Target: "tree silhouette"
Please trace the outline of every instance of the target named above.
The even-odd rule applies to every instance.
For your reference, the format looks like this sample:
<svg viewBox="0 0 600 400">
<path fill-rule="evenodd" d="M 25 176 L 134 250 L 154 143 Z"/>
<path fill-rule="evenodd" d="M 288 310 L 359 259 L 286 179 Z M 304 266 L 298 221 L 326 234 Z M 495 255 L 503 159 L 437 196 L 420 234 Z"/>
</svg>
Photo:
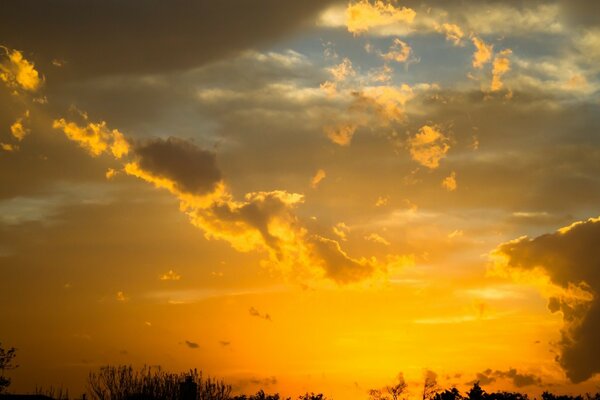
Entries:
<svg viewBox="0 0 600 400">
<path fill-rule="evenodd" d="M 13 360 L 16 355 L 16 348 L 12 347 L 5 350 L 0 342 L 0 394 L 10 385 L 11 381 L 10 379 L 4 376 L 5 371 L 13 369 L 19 366 L 13 364 Z"/>
</svg>

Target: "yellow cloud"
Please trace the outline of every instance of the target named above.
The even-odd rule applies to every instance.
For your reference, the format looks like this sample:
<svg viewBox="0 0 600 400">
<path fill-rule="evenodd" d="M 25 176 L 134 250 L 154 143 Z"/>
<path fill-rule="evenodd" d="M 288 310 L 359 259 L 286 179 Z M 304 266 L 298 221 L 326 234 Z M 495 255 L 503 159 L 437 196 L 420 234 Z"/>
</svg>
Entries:
<svg viewBox="0 0 600 400">
<path fill-rule="evenodd" d="M 391 61 L 395 61 L 399 63 L 406 62 L 409 58 L 412 51 L 411 47 L 406 43 L 399 39 L 394 39 L 394 41 L 388 52 L 381 55 L 384 60 Z"/>
<path fill-rule="evenodd" d="M 446 40 L 452 41 L 455 46 L 461 45 L 462 39 L 464 37 L 464 33 L 460 26 L 454 24 L 444 23 L 436 28 L 437 30 L 445 34 Z"/>
<path fill-rule="evenodd" d="M 473 43 L 476 48 L 476 50 L 473 56 L 472 64 L 474 68 L 482 68 L 486 63 L 490 62 L 492 55 L 493 49 L 493 45 L 488 45 L 482 40 L 476 37 L 473 37 L 472 40 Z"/>
<path fill-rule="evenodd" d="M 104 153 L 111 153 L 114 157 L 118 159 L 129 153 L 130 146 L 124 137 L 122 133 L 115 129 L 109 130 L 106 125 L 106 122 L 94 123 L 90 123 L 86 126 L 80 126 L 73 122 L 68 122 L 63 118 L 53 121 L 53 128 L 62 130 L 69 139 L 76 142 L 83 148 L 87 150 L 92 156 L 96 157 Z"/>
<path fill-rule="evenodd" d="M 376 201 L 375 204 L 376 207 L 380 207 L 384 206 L 388 204 L 390 199 L 389 198 L 388 196 L 379 196 Z"/>
<path fill-rule="evenodd" d="M 353 124 L 342 124 L 335 126 L 328 126 L 324 127 L 325 133 L 330 140 L 334 143 L 341 146 L 349 146 L 356 130 L 357 126 Z"/>
<path fill-rule="evenodd" d="M 35 91 L 42 85 L 42 80 L 33 63 L 24 58 L 22 53 L 17 50 L 10 50 L 4 46 L 0 46 L 5 51 L 6 58 L 0 65 L 0 80 L 4 81 L 10 88 L 21 88 L 27 91 Z"/>
<path fill-rule="evenodd" d="M 449 191 L 455 191 L 457 188 L 456 173 L 453 171 L 450 175 L 444 178 L 442 182 L 442 187 Z"/>
<path fill-rule="evenodd" d="M 322 180 L 325 179 L 326 175 L 326 173 L 323 169 L 319 169 L 312 178 L 311 181 L 311 187 L 313 188 L 317 188 L 317 187 Z"/>
<path fill-rule="evenodd" d="M 350 230 L 350 229 L 345 223 L 341 222 L 335 225 L 332 229 L 335 234 L 341 239 L 345 241 L 346 239 L 347 241 L 347 235 L 349 234 Z"/>
<path fill-rule="evenodd" d="M 109 168 L 105 174 L 106 179 L 110 180 L 111 179 L 115 177 L 118 173 L 118 171 L 112 168 Z"/>
<path fill-rule="evenodd" d="M 351 62 L 348 58 L 344 58 L 341 63 L 333 67 L 327 69 L 333 77 L 335 81 L 342 81 L 349 77 L 354 76 L 356 73 L 353 67 Z"/>
<path fill-rule="evenodd" d="M 437 127 L 425 125 L 419 129 L 419 132 L 409 139 L 408 144 L 411 158 L 427 168 L 434 169 L 439 167 L 440 160 L 445 157 L 450 147 L 447 143 L 448 139 Z"/>
<path fill-rule="evenodd" d="M 13 137 L 17 139 L 19 141 L 23 140 L 25 136 L 29 133 L 29 130 L 24 126 L 23 121 L 29 117 L 29 110 L 27 110 L 24 115 L 24 116 L 19 118 L 10 126 L 10 130 Z"/>
<path fill-rule="evenodd" d="M 400 87 L 392 86 L 380 86 L 368 87 L 358 94 L 359 98 L 369 105 L 373 107 L 378 116 L 383 118 L 382 122 L 386 123 L 393 122 L 398 122 L 403 120 L 405 116 L 404 106 L 408 101 L 414 97 L 414 93 L 411 87 L 403 83 Z"/>
<path fill-rule="evenodd" d="M 381 244 L 386 246 L 390 246 L 391 244 L 390 242 L 378 234 L 376 233 L 372 233 L 370 234 L 365 236 L 364 239 L 372 242 Z"/>
<path fill-rule="evenodd" d="M 159 279 L 163 281 L 170 280 L 179 280 L 181 279 L 181 275 L 178 274 L 172 270 L 169 270 L 168 272 L 160 276 Z"/>
<path fill-rule="evenodd" d="M 115 296 L 117 301 L 124 302 L 128 301 L 129 299 L 130 298 L 126 296 L 123 291 L 118 291 Z"/>
<path fill-rule="evenodd" d="M 4 143 L 0 143 L 0 148 L 4 151 L 9 152 L 13 152 L 18 150 L 20 148 L 17 146 L 12 144 Z"/>
<path fill-rule="evenodd" d="M 357 2 L 349 4 L 346 10 L 346 24 L 348 31 L 354 34 L 359 34 L 367 31 L 372 28 L 389 25 L 402 22 L 408 23 L 412 23 L 416 15 L 415 11 L 409 8 L 404 7 L 400 8 L 395 8 L 391 3 L 378 0 L 372 2 L 368 0 L 361 0 Z"/>
<path fill-rule="evenodd" d="M 493 64 L 492 76 L 491 91 L 497 91 L 503 88 L 503 83 L 501 80 L 502 76 L 510 70 L 510 60 L 508 57 L 512 52 L 509 48 L 499 53 L 495 58 Z"/>
</svg>

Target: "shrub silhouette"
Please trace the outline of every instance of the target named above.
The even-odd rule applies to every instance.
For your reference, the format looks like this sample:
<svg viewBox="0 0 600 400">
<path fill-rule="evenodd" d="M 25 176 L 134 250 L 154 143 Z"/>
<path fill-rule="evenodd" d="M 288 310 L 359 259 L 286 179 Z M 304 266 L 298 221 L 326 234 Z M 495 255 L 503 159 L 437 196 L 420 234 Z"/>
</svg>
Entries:
<svg viewBox="0 0 600 400">
<path fill-rule="evenodd" d="M 5 350 L 0 342 L 0 395 L 10 385 L 11 381 L 10 379 L 4 376 L 5 371 L 13 369 L 19 367 L 15 364 L 13 364 L 13 360 L 16 355 L 16 349 L 13 347 Z"/>
<path fill-rule="evenodd" d="M 194 369 L 186 373 L 168 373 L 157 367 L 144 366 L 141 370 L 136 370 L 130 366 L 104 366 L 97 372 L 90 372 L 88 379 L 89 391 L 93 400 L 183 400 L 191 399 L 198 400 L 229 400 L 232 387 L 221 381 L 210 378 L 203 378 L 201 373 Z M 193 388 L 191 395 L 189 391 L 189 387 Z"/>
</svg>

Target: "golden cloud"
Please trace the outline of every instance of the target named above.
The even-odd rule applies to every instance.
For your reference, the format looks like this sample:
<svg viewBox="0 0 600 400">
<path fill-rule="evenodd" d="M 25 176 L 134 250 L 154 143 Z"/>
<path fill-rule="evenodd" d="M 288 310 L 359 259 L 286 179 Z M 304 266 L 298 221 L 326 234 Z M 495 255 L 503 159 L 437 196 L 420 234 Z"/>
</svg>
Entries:
<svg viewBox="0 0 600 400">
<path fill-rule="evenodd" d="M 495 58 L 493 64 L 492 76 L 491 91 L 498 91 L 503 88 L 503 83 L 501 79 L 503 75 L 507 73 L 510 69 L 510 60 L 508 57 L 512 52 L 509 48 L 500 52 Z"/>
<path fill-rule="evenodd" d="M 311 187 L 313 188 L 317 188 L 317 187 L 322 180 L 325 179 L 326 175 L 326 173 L 323 169 L 319 169 L 311 179 Z"/>
<path fill-rule="evenodd" d="M 130 149 L 129 144 L 122 133 L 115 129 L 111 130 L 107 128 L 106 122 L 94 123 L 89 123 L 85 126 L 80 126 L 73 122 L 68 122 L 63 118 L 53 121 L 53 128 L 62 130 L 69 139 L 76 142 L 91 155 L 96 157 L 104 153 L 111 153 L 115 158 L 119 159 L 128 153 Z"/>
<path fill-rule="evenodd" d="M 472 40 L 473 43 L 476 48 L 476 50 L 473 56 L 472 64 L 474 68 L 482 68 L 486 63 L 490 62 L 492 56 L 493 50 L 493 45 L 488 45 L 482 40 L 476 37 L 473 37 Z"/>
<path fill-rule="evenodd" d="M 438 26 L 437 26 L 436 30 L 445 34 L 446 40 L 452 41 L 455 46 L 459 46 L 462 42 L 462 38 L 464 37 L 464 33 L 460 26 L 454 24 L 444 23 Z"/>
<path fill-rule="evenodd" d="M 357 2 L 349 4 L 346 10 L 346 24 L 348 31 L 356 35 L 367 31 L 372 28 L 377 27 L 390 25 L 402 22 L 407 23 L 412 23 L 416 15 L 415 11 L 407 7 L 397 8 L 390 3 L 379 0 L 372 2 L 368 0 L 361 0 Z"/>
<path fill-rule="evenodd" d="M 457 188 L 456 173 L 453 171 L 450 175 L 444 178 L 442 182 L 442 187 L 449 191 L 455 191 Z"/>
<path fill-rule="evenodd" d="M 408 140 L 408 144 L 411 157 L 413 160 L 426 167 L 432 169 L 438 168 L 440 162 L 446 155 L 450 147 L 448 143 L 448 138 L 440 131 L 438 127 L 426 125 L 419 129 L 418 133 L 416 134 Z"/>
<path fill-rule="evenodd" d="M 410 46 L 406 43 L 399 39 L 394 39 L 393 43 L 388 52 L 381 54 L 382 58 L 387 61 L 394 61 L 400 63 L 406 62 L 409 58 L 411 54 L 412 50 Z"/>
<path fill-rule="evenodd" d="M 341 146 L 349 146 L 355 132 L 358 126 L 354 124 L 341 124 L 336 126 L 328 126 L 324 127 L 324 131 L 328 138 L 334 143 Z"/>
<path fill-rule="evenodd" d="M 24 58 L 22 53 L 17 50 L 11 50 L 3 46 L 0 46 L 4 51 L 6 57 L 0 64 L 0 80 L 4 81 L 10 88 L 20 88 L 29 91 L 36 91 L 41 85 L 43 81 L 40 76 L 33 63 Z"/>
</svg>

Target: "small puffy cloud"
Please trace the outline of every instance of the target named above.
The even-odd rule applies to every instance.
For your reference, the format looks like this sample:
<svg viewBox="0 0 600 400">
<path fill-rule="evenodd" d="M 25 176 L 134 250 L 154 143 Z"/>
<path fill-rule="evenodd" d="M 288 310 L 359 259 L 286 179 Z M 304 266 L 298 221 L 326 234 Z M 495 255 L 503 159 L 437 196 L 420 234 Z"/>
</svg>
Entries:
<svg viewBox="0 0 600 400">
<path fill-rule="evenodd" d="M 27 91 L 36 91 L 41 85 L 43 81 L 40 76 L 33 63 L 24 58 L 22 53 L 17 50 L 12 50 L 0 45 L 0 49 L 4 50 L 4 56 L 0 65 L 0 80 L 4 81 L 8 87 L 15 88 L 20 88 Z"/>
<path fill-rule="evenodd" d="M 212 152 L 202 149 L 187 141 L 171 137 L 165 140 L 161 139 L 153 140 L 136 147 L 135 152 L 138 158 L 138 166 L 148 173 L 158 178 L 167 179 L 173 182 L 179 191 L 192 194 L 205 194 L 213 191 L 221 179 L 221 173 L 216 164 L 216 155 Z"/>
<path fill-rule="evenodd" d="M 372 233 L 370 234 L 365 236 L 364 238 L 369 241 L 387 246 L 391 245 L 391 243 L 387 240 L 378 234 L 376 233 Z"/>
<path fill-rule="evenodd" d="M 335 66 L 331 67 L 327 69 L 331 74 L 335 81 L 343 81 L 350 77 L 355 76 L 356 72 L 353 67 L 351 62 L 348 58 L 344 58 L 341 63 Z"/>
<path fill-rule="evenodd" d="M 381 56 L 384 60 L 389 61 L 394 61 L 399 63 L 403 63 L 408 61 L 412 51 L 411 47 L 405 42 L 401 40 L 396 38 L 387 53 L 382 53 Z"/>
<path fill-rule="evenodd" d="M 377 115 L 381 119 L 380 123 L 385 124 L 392 122 L 401 122 L 405 117 L 405 104 L 414 97 L 414 91 L 409 85 L 403 84 L 399 86 L 377 86 L 367 87 L 361 92 L 356 94 L 358 103 L 357 106 L 362 102 L 365 108 L 372 108 Z"/>
<path fill-rule="evenodd" d="M 449 176 L 445 177 L 442 181 L 442 187 L 449 191 L 455 191 L 457 188 L 456 174 L 453 170 Z"/>
<path fill-rule="evenodd" d="M 125 302 L 129 300 L 129 296 L 128 298 L 123 291 L 118 291 L 115 296 L 117 301 L 121 302 Z"/>
<path fill-rule="evenodd" d="M 424 126 L 420 128 L 417 134 L 408 139 L 408 144 L 411 158 L 423 166 L 431 169 L 435 169 L 439 167 L 440 160 L 444 158 L 450 148 L 447 137 L 435 126 L 424 125 Z"/>
<path fill-rule="evenodd" d="M 437 27 L 437 31 L 444 33 L 447 41 L 452 41 L 455 46 L 459 46 L 462 42 L 462 38 L 464 37 L 464 33 L 460 26 L 453 24 L 447 23 L 443 23 Z"/>
<path fill-rule="evenodd" d="M 106 171 L 105 175 L 106 179 L 110 180 L 114 178 L 118 173 L 118 171 L 112 168 L 110 168 Z"/>
<path fill-rule="evenodd" d="M 380 207 L 385 206 L 389 203 L 389 199 L 390 200 L 388 196 L 379 196 L 376 201 L 375 204 L 376 207 Z"/>
<path fill-rule="evenodd" d="M 116 129 L 111 130 L 107 127 L 106 122 L 94 123 L 91 122 L 84 126 L 80 126 L 74 122 L 70 122 L 62 118 L 53 121 L 53 128 L 62 130 L 69 139 L 76 142 L 92 156 L 96 157 L 104 153 L 111 153 L 114 157 L 118 159 L 128 154 L 130 146 L 122 133 Z"/>
<path fill-rule="evenodd" d="M 558 343 L 560 354 L 557 359 L 571 381 L 576 383 L 584 381 L 600 371 L 600 350 L 597 344 L 597 333 L 600 328 L 600 303 L 596 295 L 600 289 L 600 217 L 574 223 L 551 233 L 532 238 L 524 237 L 499 245 L 493 253 L 497 260 L 496 270 L 518 278 L 524 274 L 541 277 L 536 279 L 549 296 L 548 309 L 552 312 L 562 312 L 564 325 L 561 332 L 561 339 Z"/>
<path fill-rule="evenodd" d="M 351 143 L 354 134 L 358 126 L 354 124 L 339 124 L 334 126 L 325 126 L 324 129 L 325 133 L 332 143 L 334 143 L 340 146 L 349 146 Z"/>
<path fill-rule="evenodd" d="M 491 91 L 497 91 L 503 88 L 502 76 L 510 70 L 510 59 L 507 57 L 513 52 L 509 49 L 506 49 L 497 54 L 493 61 L 492 80 L 491 87 Z"/>
<path fill-rule="evenodd" d="M 323 169 L 319 169 L 311 179 L 311 187 L 316 189 L 322 180 L 325 179 L 326 175 L 326 173 Z"/>
<path fill-rule="evenodd" d="M 172 280 L 179 280 L 181 279 L 181 275 L 178 274 L 172 270 L 169 270 L 167 273 L 163 274 L 158 278 L 163 281 Z"/>
<path fill-rule="evenodd" d="M 0 147 L 3 151 L 10 152 L 14 152 L 18 150 L 20 148 L 16 145 L 15 145 L 8 143 L 0 143 Z"/>
<path fill-rule="evenodd" d="M 473 36 L 472 41 L 476 49 L 473 55 L 472 63 L 473 67 L 481 69 L 485 64 L 491 61 L 493 50 L 493 45 L 486 44 L 483 40 Z"/>
<path fill-rule="evenodd" d="M 350 229 L 345 223 L 341 222 L 335 225 L 332 229 L 335 234 L 341 239 L 343 240 L 347 240 L 347 235 L 349 234 L 350 230 Z"/>
<path fill-rule="evenodd" d="M 24 120 L 28 119 L 30 114 L 28 109 L 21 118 L 20 116 L 10 127 L 10 131 L 13 137 L 19 141 L 22 141 L 29 131 L 24 125 Z"/>
<path fill-rule="evenodd" d="M 389 2 L 381 0 L 376 0 L 372 2 L 368 0 L 359 0 L 361 1 L 349 4 L 346 10 L 346 24 L 348 31 L 356 35 L 368 31 L 372 28 L 387 26 L 399 23 L 412 23 L 416 15 L 414 10 L 406 7 L 398 8 Z"/>
<path fill-rule="evenodd" d="M 263 319 L 268 321 L 272 321 L 271 317 L 268 313 L 264 313 L 264 314 L 260 312 L 254 307 L 250 307 L 249 312 L 249 314 L 253 317 L 255 317 Z"/>
<path fill-rule="evenodd" d="M 186 340 L 185 342 L 184 342 L 187 347 L 191 349 L 195 349 L 199 348 L 199 344 L 198 343 Z"/>
</svg>

